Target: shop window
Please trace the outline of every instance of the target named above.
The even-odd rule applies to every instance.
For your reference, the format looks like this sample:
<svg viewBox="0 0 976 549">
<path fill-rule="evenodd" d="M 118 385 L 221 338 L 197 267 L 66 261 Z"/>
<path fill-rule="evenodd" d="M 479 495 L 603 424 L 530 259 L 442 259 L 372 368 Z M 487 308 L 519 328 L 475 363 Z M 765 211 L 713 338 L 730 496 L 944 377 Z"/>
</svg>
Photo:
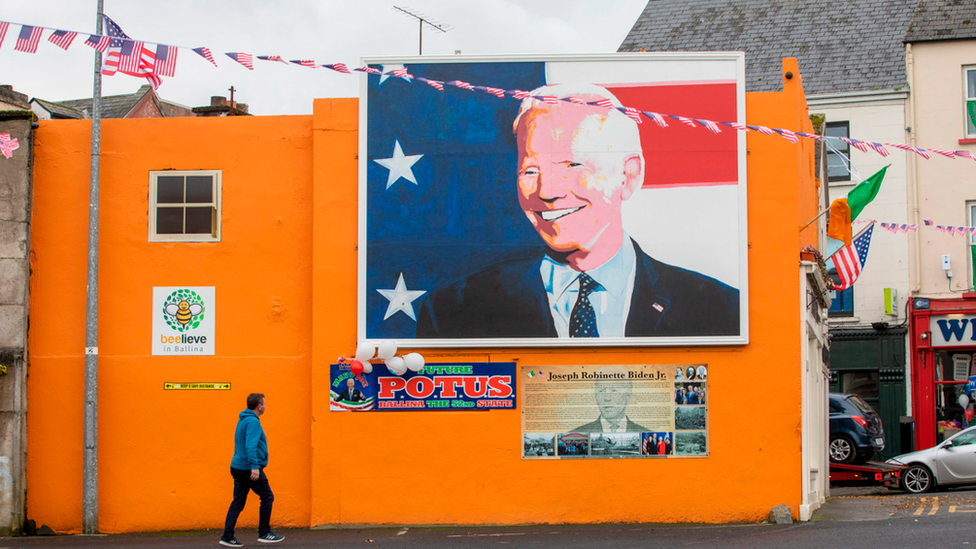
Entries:
<svg viewBox="0 0 976 549">
<path fill-rule="evenodd" d="M 838 139 L 829 139 L 829 144 L 834 150 L 828 147 L 826 151 L 828 182 L 840 181 L 851 181 L 851 176 L 848 165 L 850 157 L 850 145 L 847 143 Z M 828 136 L 850 138 L 849 122 L 845 121 L 843 122 L 828 122 L 824 134 Z"/>
<path fill-rule="evenodd" d="M 966 87 L 966 98 L 964 108 L 964 113 L 966 133 L 966 137 L 972 138 L 976 136 L 976 106 L 976 68 L 964 68 Z"/>
<path fill-rule="evenodd" d="M 220 240 L 220 205 L 221 171 L 150 171 L 149 200 L 149 241 L 211 242 Z"/>
<path fill-rule="evenodd" d="M 971 375 L 976 374 L 972 352 L 939 351 L 935 355 L 936 362 L 935 375 L 936 392 L 935 397 L 937 428 L 937 443 L 946 439 L 963 429 L 976 425 L 976 421 L 967 422 L 964 415 L 965 409 L 959 404 L 959 396 L 965 394 L 965 385 Z M 969 407 L 974 406 L 970 402 Z"/>
<path fill-rule="evenodd" d="M 830 290 L 831 305 L 828 311 L 828 316 L 832 318 L 851 317 L 854 315 L 854 311 L 853 286 L 843 290 Z M 836 269 L 832 268 L 827 272 L 836 287 L 840 284 L 840 279 L 836 272 Z"/>
</svg>

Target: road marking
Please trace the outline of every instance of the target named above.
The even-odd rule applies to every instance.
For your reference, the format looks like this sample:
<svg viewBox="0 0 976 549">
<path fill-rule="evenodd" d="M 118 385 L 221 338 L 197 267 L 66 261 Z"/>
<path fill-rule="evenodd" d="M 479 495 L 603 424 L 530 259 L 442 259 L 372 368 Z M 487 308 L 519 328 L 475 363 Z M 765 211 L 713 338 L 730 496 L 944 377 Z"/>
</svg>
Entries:
<svg viewBox="0 0 976 549">
<path fill-rule="evenodd" d="M 476 537 L 488 537 L 511 536 L 521 536 L 526 534 L 524 533 L 492 533 L 488 534 L 475 534 L 453 535 L 449 535 L 446 537 L 453 538 Z"/>
<path fill-rule="evenodd" d="M 926 497 L 921 497 L 920 500 L 921 505 L 917 508 L 913 514 L 915 516 L 920 516 L 924 510 L 925 505 Z"/>
<path fill-rule="evenodd" d="M 408 528 L 404 528 L 396 534 L 398 536 L 406 534 L 408 530 Z"/>
<path fill-rule="evenodd" d="M 938 498 L 937 496 L 933 498 L 933 505 L 932 510 L 927 514 L 930 515 L 935 515 L 937 512 L 939 508 Z"/>
<path fill-rule="evenodd" d="M 964 513 L 976 513 L 976 509 L 963 509 L 959 507 L 972 507 L 972 503 L 967 505 L 962 505 L 958 506 L 954 505 L 950 506 L 949 513 L 957 513 L 955 512 Z"/>
</svg>

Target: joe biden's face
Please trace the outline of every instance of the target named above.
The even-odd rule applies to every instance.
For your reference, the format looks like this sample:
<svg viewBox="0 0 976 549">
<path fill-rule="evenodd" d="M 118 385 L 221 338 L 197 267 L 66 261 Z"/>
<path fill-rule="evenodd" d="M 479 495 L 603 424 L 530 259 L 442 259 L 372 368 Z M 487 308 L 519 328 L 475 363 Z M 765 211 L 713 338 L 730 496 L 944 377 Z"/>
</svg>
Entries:
<svg viewBox="0 0 976 549">
<path fill-rule="evenodd" d="M 613 149 L 612 125 L 607 124 L 606 109 L 568 104 L 564 105 L 538 105 L 524 113 L 516 130 L 519 151 L 518 178 L 519 202 L 525 214 L 547 246 L 553 251 L 570 256 L 577 254 L 584 256 L 594 252 L 605 262 L 619 249 L 622 241 L 621 204 L 633 194 L 637 178 L 628 176 L 628 170 L 640 173 L 640 163 L 628 162 L 627 155 Z"/>
</svg>

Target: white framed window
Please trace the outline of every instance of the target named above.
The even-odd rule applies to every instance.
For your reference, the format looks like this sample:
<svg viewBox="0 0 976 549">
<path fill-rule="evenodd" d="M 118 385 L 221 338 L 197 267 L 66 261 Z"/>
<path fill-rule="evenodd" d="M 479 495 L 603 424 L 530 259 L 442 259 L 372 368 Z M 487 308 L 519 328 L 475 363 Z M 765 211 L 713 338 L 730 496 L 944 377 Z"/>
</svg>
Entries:
<svg viewBox="0 0 976 549">
<path fill-rule="evenodd" d="M 213 242 L 220 241 L 221 172 L 217 170 L 200 170 L 198 171 L 151 171 L 149 186 L 149 242 Z"/>
<path fill-rule="evenodd" d="M 832 182 L 843 181 L 847 182 L 851 181 L 851 176 L 849 163 L 851 155 L 850 150 L 850 145 L 846 142 L 836 139 L 831 139 L 829 142 L 831 148 L 827 148 L 826 153 L 828 182 Z M 850 125 L 848 121 L 839 121 L 837 122 L 827 122 L 825 130 L 825 136 L 850 138 Z"/>
<path fill-rule="evenodd" d="M 973 122 L 976 120 L 976 67 L 964 67 L 965 103 L 963 107 L 965 123 L 964 124 L 966 136 L 970 138 L 976 137 L 976 123 Z"/>
</svg>

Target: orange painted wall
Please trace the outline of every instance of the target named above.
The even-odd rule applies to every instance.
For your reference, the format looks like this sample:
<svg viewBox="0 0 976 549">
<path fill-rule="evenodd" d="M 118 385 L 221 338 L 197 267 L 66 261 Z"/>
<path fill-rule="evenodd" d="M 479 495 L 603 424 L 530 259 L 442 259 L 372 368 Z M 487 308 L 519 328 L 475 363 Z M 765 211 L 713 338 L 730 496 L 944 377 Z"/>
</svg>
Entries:
<svg viewBox="0 0 976 549">
<path fill-rule="evenodd" d="M 221 525 L 233 489 L 229 469 L 235 422 L 249 392 L 265 392 L 269 410 L 262 420 L 271 437 L 269 475 L 274 479 L 276 524 L 298 526 L 309 523 L 311 262 L 311 116 L 105 120 L 102 125 L 99 308 L 99 447 L 100 529 L 104 532 L 201 528 Z M 43 121 L 36 134 L 32 255 L 28 440 L 28 516 L 61 532 L 80 532 L 83 442 L 83 391 L 90 122 L 84 121 Z M 148 171 L 167 169 L 222 169 L 222 243 L 148 243 Z M 152 286 L 216 286 L 216 357 L 152 357 L 150 344 Z M 230 381 L 232 391 L 162 391 L 165 381 Z M 244 524 L 257 525 L 257 502 L 255 497 L 242 516 Z"/>
<path fill-rule="evenodd" d="M 101 531 L 106 532 L 220 527 L 230 496 L 229 463 L 234 422 L 248 392 L 259 390 L 268 394 L 268 414 L 262 418 L 272 446 L 269 473 L 276 496 L 273 524 L 285 526 L 374 523 L 512 523 L 617 521 L 756 521 L 777 503 L 800 504 L 800 331 L 794 304 L 799 302 L 797 271 L 799 192 L 812 187 L 812 148 L 751 132 L 748 137 L 750 344 L 744 347 L 644 349 L 491 349 L 422 351 L 430 362 L 453 360 L 516 361 L 523 365 L 665 363 L 710 363 L 710 455 L 707 459 L 554 461 L 522 461 L 519 411 L 346 414 L 328 412 L 328 363 L 356 348 L 358 105 L 356 99 L 316 100 L 312 117 L 259 117 L 106 121 L 103 127 L 100 387 Z M 30 347 L 28 516 L 61 532 L 80 531 L 85 269 L 89 125 L 81 121 L 43 122 L 37 133 Z M 147 242 L 148 171 L 164 169 L 223 169 L 223 242 L 216 244 L 151 244 Z M 151 287 L 172 285 L 217 286 L 217 357 L 150 357 Z M 811 131 L 798 78 L 781 93 L 747 94 L 747 123 Z M 163 381 L 232 381 L 231 392 L 163 392 Z M 243 514 L 242 525 L 256 524 L 256 500 Z M 783 68 L 798 74 L 795 61 Z"/>
<path fill-rule="evenodd" d="M 468 523 L 472 524 L 625 521 L 755 521 L 764 519 L 773 505 L 788 503 L 796 513 L 801 497 L 801 427 L 800 332 L 794 303 L 799 303 L 797 217 L 803 214 L 799 189 L 813 189 L 813 150 L 809 144 L 794 145 L 781 138 L 751 132 L 747 138 L 749 226 L 750 344 L 744 347 L 659 349 L 488 349 L 453 352 L 422 350 L 429 362 L 464 360 L 516 361 L 521 365 L 680 363 L 709 363 L 709 458 L 657 460 L 521 461 L 520 411 L 374 414 L 329 413 L 328 361 L 355 348 L 356 271 L 347 267 L 356 262 L 356 114 L 354 101 L 316 101 L 313 126 L 315 131 L 313 325 L 312 525 L 336 523 Z M 747 123 L 812 131 L 799 78 L 785 82 L 783 93 L 747 93 Z M 783 68 L 799 74 L 792 59 Z M 332 307 L 349 313 L 336 319 Z"/>
</svg>

